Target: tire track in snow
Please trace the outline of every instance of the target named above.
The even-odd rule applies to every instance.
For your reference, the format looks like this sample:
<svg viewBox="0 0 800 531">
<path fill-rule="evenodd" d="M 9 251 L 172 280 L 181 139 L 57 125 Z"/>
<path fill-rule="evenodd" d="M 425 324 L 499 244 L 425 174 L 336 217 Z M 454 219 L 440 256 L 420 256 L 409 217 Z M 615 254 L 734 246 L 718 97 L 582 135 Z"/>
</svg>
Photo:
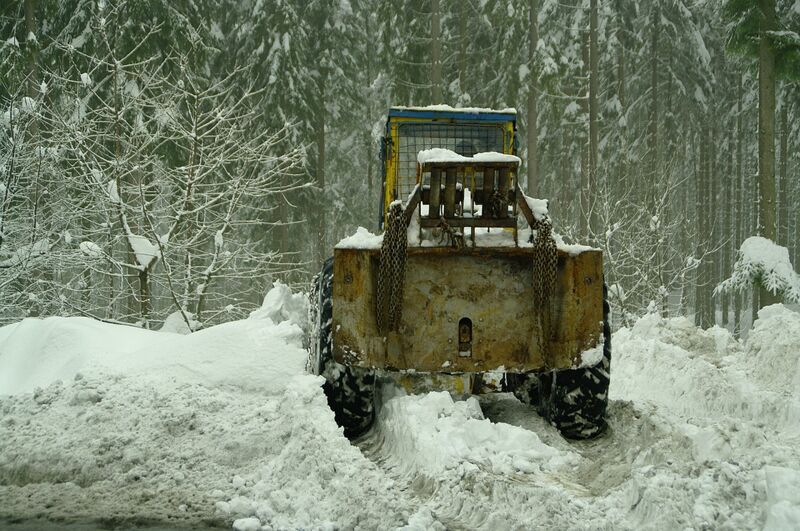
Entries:
<svg viewBox="0 0 800 531">
<path fill-rule="evenodd" d="M 467 404 L 452 401 L 447 394 L 435 393 L 418 397 L 402 397 L 379 412 L 374 428 L 356 442 L 362 453 L 382 468 L 419 507 L 418 514 L 429 514 L 428 527 L 437 522 L 447 529 L 529 527 L 550 519 L 555 526 L 565 522 L 559 515 L 565 511 L 576 517 L 579 507 L 574 501 L 591 496 L 591 491 L 564 472 L 579 465 L 580 458 L 553 428 L 544 423 L 532 409 L 522 405 L 509 395 L 506 399 L 515 402 L 534 423 L 538 420 L 541 431 L 483 419 L 475 399 Z"/>
</svg>

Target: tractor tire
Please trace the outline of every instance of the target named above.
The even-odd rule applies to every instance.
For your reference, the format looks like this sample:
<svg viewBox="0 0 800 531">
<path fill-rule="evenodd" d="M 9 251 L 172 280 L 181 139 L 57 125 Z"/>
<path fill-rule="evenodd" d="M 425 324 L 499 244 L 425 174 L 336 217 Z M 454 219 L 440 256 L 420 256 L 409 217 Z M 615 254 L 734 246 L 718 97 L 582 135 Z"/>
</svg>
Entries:
<svg viewBox="0 0 800 531">
<path fill-rule="evenodd" d="M 371 426 L 374 420 L 374 399 L 375 377 L 374 372 L 364 369 L 346 366 L 338 363 L 333 359 L 332 348 L 332 318 L 333 300 L 332 295 L 333 259 L 329 258 L 325 262 L 321 272 L 314 280 L 311 295 L 310 315 L 312 324 L 312 335 L 310 339 L 309 372 L 325 377 L 323 388 L 338 425 L 344 429 L 345 436 L 352 439 L 366 432 Z"/>
<path fill-rule="evenodd" d="M 535 407 L 538 413 L 561 432 L 564 437 L 571 439 L 587 439 L 595 437 L 603 433 L 607 427 L 606 416 L 610 378 L 611 338 L 609 319 L 609 305 L 607 301 L 607 290 L 604 284 L 603 291 L 603 357 L 596 365 L 586 368 L 554 370 L 542 373 L 522 375 L 507 375 L 508 387 L 520 401 Z"/>
</svg>

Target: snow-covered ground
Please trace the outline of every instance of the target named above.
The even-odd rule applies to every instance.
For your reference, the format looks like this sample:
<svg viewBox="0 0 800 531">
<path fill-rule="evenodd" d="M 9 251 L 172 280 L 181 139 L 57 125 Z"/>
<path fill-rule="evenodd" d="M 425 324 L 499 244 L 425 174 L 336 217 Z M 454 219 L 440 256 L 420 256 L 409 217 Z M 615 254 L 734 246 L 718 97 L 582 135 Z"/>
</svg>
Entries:
<svg viewBox="0 0 800 531">
<path fill-rule="evenodd" d="M 422 529 L 526 529 L 531 528 L 614 529 L 800 529 L 800 315 L 778 305 L 763 310 L 745 344 L 737 341 L 722 329 L 700 330 L 686 320 L 649 316 L 614 335 L 609 433 L 591 442 L 569 442 L 511 395 L 500 394 L 454 402 L 445 392 L 410 397 L 386 388 L 376 427 L 353 446 L 343 436 L 326 404 L 319 377 L 304 374 L 305 354 L 301 347 L 302 300 L 279 285 L 251 318 L 186 335 L 147 331 L 75 318 L 28 320 L 0 329 L 0 520 L 45 518 L 62 521 L 198 526 L 231 526 L 240 530 L 301 528 Z"/>
</svg>

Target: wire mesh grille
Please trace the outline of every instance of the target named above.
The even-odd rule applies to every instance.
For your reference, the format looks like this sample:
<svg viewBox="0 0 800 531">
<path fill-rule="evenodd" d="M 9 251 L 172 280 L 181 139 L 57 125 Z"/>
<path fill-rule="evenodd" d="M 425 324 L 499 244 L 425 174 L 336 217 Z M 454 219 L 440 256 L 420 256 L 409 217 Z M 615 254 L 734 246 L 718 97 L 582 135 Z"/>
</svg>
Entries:
<svg viewBox="0 0 800 531">
<path fill-rule="evenodd" d="M 504 153 L 504 137 L 502 127 L 494 125 L 490 126 L 472 126 L 468 127 L 443 124 L 399 124 L 398 166 L 397 174 L 398 198 L 405 200 L 411 192 L 416 183 L 417 155 L 419 151 L 434 148 L 442 148 L 451 150 L 461 155 L 470 157 L 477 153 L 492 151 Z M 423 179 L 423 184 L 429 183 L 427 174 Z"/>
</svg>

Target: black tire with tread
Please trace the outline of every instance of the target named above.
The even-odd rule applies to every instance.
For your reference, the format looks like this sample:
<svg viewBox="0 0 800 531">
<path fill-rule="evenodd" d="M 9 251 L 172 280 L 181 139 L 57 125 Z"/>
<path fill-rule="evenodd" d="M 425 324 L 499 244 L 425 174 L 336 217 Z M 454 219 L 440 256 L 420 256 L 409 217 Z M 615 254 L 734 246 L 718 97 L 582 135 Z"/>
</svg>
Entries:
<svg viewBox="0 0 800 531">
<path fill-rule="evenodd" d="M 314 280 L 311 296 L 312 307 L 316 307 L 316 320 L 315 337 L 311 337 L 312 351 L 309 361 L 309 371 L 325 377 L 326 381 L 323 387 L 329 406 L 334 413 L 337 424 L 343 428 L 346 437 L 355 438 L 368 430 L 374 421 L 374 393 L 375 375 L 370 371 L 338 364 L 332 357 L 332 317 L 333 301 L 332 296 L 333 258 L 325 260 L 321 273 Z"/>
<path fill-rule="evenodd" d="M 535 407 L 540 415 L 560 431 L 564 437 L 572 439 L 587 439 L 595 437 L 603 433 L 607 427 L 606 413 L 610 380 L 611 338 L 609 319 L 609 305 L 607 301 L 607 287 L 603 285 L 603 356 L 600 362 L 593 366 L 584 368 L 556 370 L 526 375 L 507 375 L 506 380 L 509 388 L 520 401 Z"/>
</svg>

